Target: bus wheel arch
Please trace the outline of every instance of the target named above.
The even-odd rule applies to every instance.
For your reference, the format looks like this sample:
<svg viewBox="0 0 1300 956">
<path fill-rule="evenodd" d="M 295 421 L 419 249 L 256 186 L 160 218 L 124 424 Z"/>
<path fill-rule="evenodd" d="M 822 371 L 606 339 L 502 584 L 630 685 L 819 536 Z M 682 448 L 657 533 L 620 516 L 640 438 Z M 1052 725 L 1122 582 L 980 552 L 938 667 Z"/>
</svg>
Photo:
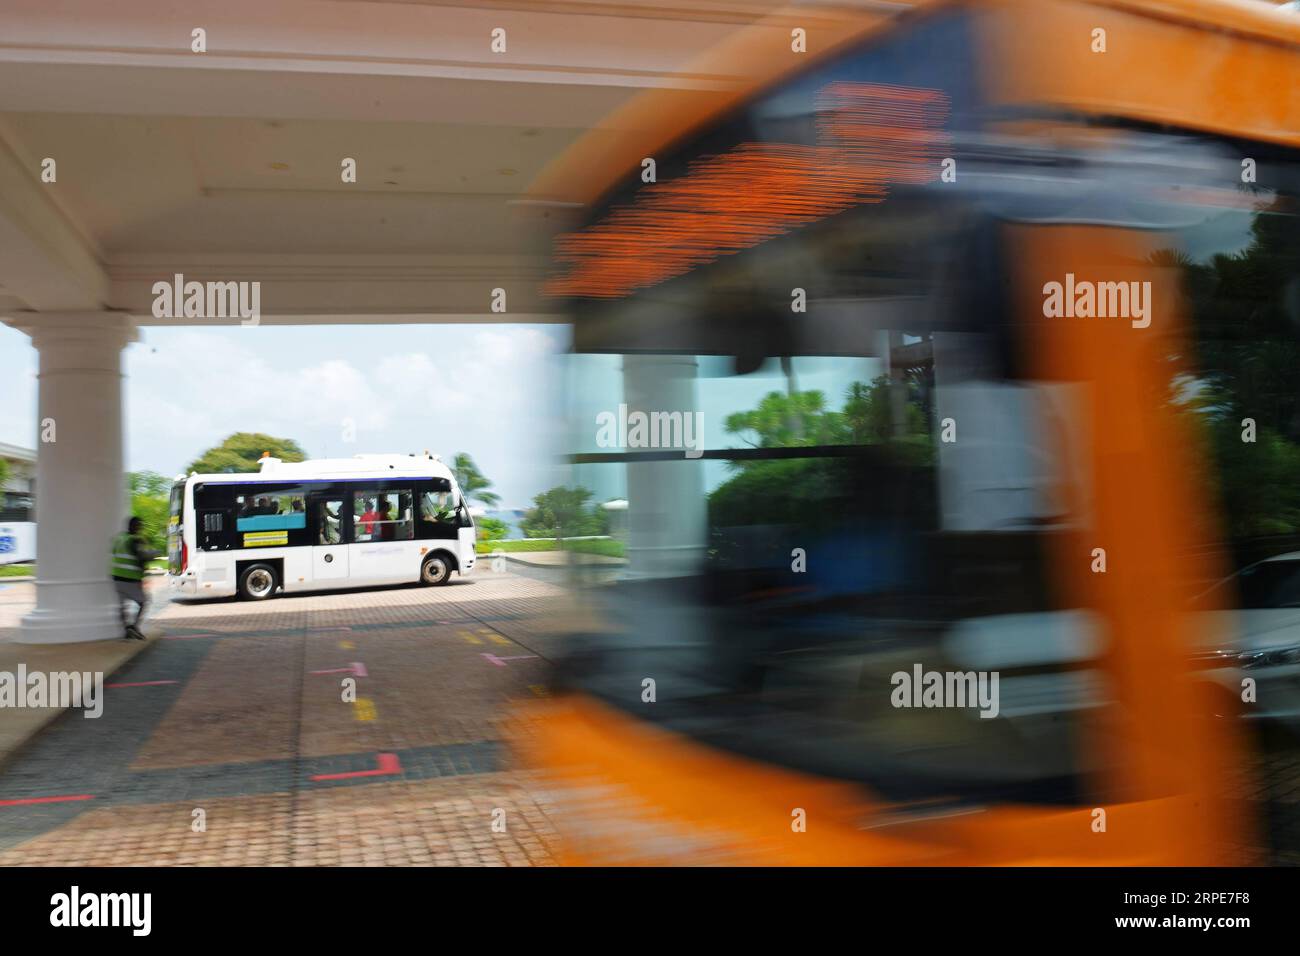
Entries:
<svg viewBox="0 0 1300 956">
<path fill-rule="evenodd" d="M 282 558 L 268 560 L 250 560 L 237 563 L 237 594 L 240 599 L 257 601 L 269 599 L 280 589 L 283 578 Z"/>
<path fill-rule="evenodd" d="M 453 570 L 458 570 L 458 566 L 453 554 L 444 550 L 434 550 L 423 558 L 421 563 L 420 580 L 423 584 L 436 586 L 446 584 L 450 579 Z"/>
</svg>

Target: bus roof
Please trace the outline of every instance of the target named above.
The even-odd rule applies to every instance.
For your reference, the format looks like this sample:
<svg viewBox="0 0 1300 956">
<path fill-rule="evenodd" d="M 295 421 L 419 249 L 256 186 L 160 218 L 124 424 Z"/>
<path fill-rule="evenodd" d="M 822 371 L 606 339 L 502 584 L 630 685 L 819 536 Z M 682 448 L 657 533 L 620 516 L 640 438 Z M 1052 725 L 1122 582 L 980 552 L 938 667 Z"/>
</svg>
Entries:
<svg viewBox="0 0 1300 956">
<path fill-rule="evenodd" d="M 541 204 L 590 205 L 648 157 L 704 128 L 755 95 L 835 53 L 893 27 L 899 16 L 924 8 L 977 8 L 1011 21 L 981 33 L 998 68 L 989 79 L 996 100 L 1067 107 L 1088 113 L 1167 123 L 1236 136 L 1300 145 L 1300 83 L 1300 15 L 1262 0 L 900 0 L 840 9 L 798 7 L 779 10 L 744 28 L 685 68 L 683 76 L 713 79 L 692 89 L 655 89 L 641 94 L 607 117 L 541 173 L 530 189 L 530 197 Z M 1086 40 L 1099 24 L 1112 34 L 1108 60 L 1093 55 Z M 794 26 L 806 28 L 811 56 L 788 55 Z"/>
<path fill-rule="evenodd" d="M 421 455 L 379 454 L 375 455 L 360 455 L 350 458 L 326 458 L 295 462 L 285 462 L 274 459 L 265 460 L 261 471 L 250 473 L 227 473 L 181 476 L 177 480 L 211 483 L 264 483 L 302 480 L 387 478 L 402 477 L 439 477 L 455 480 L 451 470 L 437 458 Z"/>
</svg>

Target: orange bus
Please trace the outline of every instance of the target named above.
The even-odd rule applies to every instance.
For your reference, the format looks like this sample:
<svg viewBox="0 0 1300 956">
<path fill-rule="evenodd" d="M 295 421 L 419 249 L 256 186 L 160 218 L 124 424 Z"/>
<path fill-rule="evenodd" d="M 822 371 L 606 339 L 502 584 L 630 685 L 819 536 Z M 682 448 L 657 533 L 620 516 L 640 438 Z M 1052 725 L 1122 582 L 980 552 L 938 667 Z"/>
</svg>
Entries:
<svg viewBox="0 0 1300 956">
<path fill-rule="evenodd" d="M 563 860 L 591 864 L 963 865 L 1239 865 L 1300 859 L 1263 833 L 1274 764 L 1258 730 L 1284 748 L 1300 675 L 1300 358 L 1300 16 L 1249 0 L 973 0 L 779 12 L 746 30 L 695 72 L 747 77 L 733 88 L 646 94 L 581 142 L 535 186 L 536 198 L 578 210 L 555 242 L 547 290 L 571 309 L 572 483 L 625 512 L 619 573 L 581 591 L 599 623 L 569 637 L 555 663 L 555 696 L 531 707 L 520 753 L 553 784 Z M 699 442 L 684 446 L 678 420 L 697 415 Z M 625 420 L 614 445 L 597 421 Z"/>
</svg>

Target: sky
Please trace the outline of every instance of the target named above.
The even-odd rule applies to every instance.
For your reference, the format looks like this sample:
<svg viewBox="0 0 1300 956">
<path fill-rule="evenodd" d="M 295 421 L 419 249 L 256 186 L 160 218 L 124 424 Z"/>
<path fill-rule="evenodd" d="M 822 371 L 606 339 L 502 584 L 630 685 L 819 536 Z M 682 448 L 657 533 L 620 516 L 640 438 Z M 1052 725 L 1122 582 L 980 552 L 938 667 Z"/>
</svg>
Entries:
<svg viewBox="0 0 1300 956">
<path fill-rule="evenodd" d="M 297 440 L 310 457 L 347 457 L 359 453 L 420 453 L 427 449 L 449 462 L 458 451 L 470 453 L 508 507 L 528 507 L 534 495 L 565 480 L 557 458 L 564 450 L 559 366 L 568 347 L 569 331 L 564 325 L 406 325 L 141 328 L 141 339 L 124 352 L 127 468 L 174 476 L 203 452 L 235 431 L 254 431 Z M 0 441 L 34 449 L 37 442 L 37 355 L 25 334 L 0 324 Z M 345 442 L 348 419 L 354 424 L 355 442 Z"/>
<path fill-rule="evenodd" d="M 568 355 L 570 333 L 567 325 L 409 325 L 146 327 L 124 353 L 127 469 L 176 476 L 201 454 L 235 432 L 258 432 L 298 441 L 310 458 L 349 457 L 358 453 L 435 453 L 449 463 L 458 452 L 469 452 L 507 509 L 530 507 L 534 496 L 559 484 L 589 487 L 596 502 L 627 496 L 623 465 L 567 466 L 562 458 L 570 453 L 614 450 L 597 448 L 597 415 L 616 412 L 624 398 L 621 355 Z M 734 376 L 728 358 L 700 358 L 692 390 L 704 448 L 739 447 L 745 439 L 725 431 L 728 414 L 756 407 L 765 393 L 786 390 L 786 378 L 775 360 L 750 375 Z M 0 324 L 0 441 L 34 449 L 37 443 L 37 356 L 25 334 Z M 870 380 L 883 370 L 877 359 L 796 358 L 798 388 L 822 390 L 830 408 L 840 409 L 849 383 Z M 693 466 L 702 469 L 703 490 L 712 490 L 733 474 L 725 462 L 704 460 Z"/>
</svg>

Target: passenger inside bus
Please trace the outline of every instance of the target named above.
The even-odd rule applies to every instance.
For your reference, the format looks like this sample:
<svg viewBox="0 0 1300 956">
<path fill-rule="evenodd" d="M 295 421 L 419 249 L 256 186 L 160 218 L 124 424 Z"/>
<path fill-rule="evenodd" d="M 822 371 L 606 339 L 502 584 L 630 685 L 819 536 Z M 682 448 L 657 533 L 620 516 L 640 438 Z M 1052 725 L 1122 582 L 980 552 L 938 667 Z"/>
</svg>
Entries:
<svg viewBox="0 0 1300 956">
<path fill-rule="evenodd" d="M 323 545 L 337 544 L 341 542 L 339 512 L 340 502 L 328 502 L 321 508 L 320 524 L 317 541 Z"/>
<path fill-rule="evenodd" d="M 395 525 L 390 519 L 390 505 L 385 501 L 381 500 L 378 504 L 376 522 L 378 526 L 377 540 L 384 541 L 390 541 L 395 540 Z"/>
<path fill-rule="evenodd" d="M 377 507 L 377 503 L 375 499 L 369 499 L 365 506 L 366 510 L 362 515 L 360 519 L 360 534 L 370 537 L 373 533 L 374 524 L 379 518 Z"/>
</svg>

